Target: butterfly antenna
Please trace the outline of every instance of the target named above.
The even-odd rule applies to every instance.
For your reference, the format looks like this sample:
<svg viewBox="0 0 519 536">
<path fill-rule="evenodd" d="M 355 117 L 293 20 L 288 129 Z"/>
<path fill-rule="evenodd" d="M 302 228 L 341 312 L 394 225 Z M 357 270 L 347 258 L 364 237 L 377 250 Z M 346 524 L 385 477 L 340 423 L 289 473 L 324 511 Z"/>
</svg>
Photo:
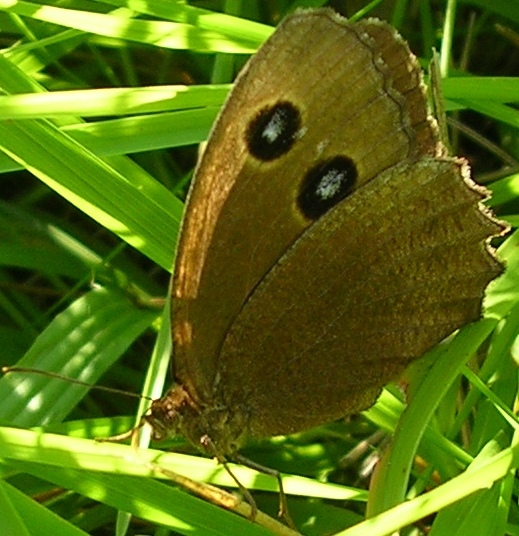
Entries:
<svg viewBox="0 0 519 536">
<path fill-rule="evenodd" d="M 70 378 L 56 373 L 23 367 L 13 367 L 5 366 L 0 369 L 3 374 L 17 373 L 34 374 L 38 374 L 71 383 L 87 387 L 90 389 L 100 390 L 116 394 L 124 395 L 135 398 L 141 399 L 143 398 L 152 401 L 152 398 L 128 391 L 116 388 L 95 385 L 75 379 Z"/>
</svg>

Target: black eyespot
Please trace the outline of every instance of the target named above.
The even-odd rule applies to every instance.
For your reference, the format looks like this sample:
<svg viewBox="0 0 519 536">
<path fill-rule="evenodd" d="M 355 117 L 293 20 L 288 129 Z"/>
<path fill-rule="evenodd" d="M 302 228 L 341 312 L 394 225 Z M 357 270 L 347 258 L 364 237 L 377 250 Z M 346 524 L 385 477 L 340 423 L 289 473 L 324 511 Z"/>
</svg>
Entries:
<svg viewBox="0 0 519 536">
<path fill-rule="evenodd" d="M 308 218 L 313 220 L 317 219 L 350 194 L 354 189 L 358 173 L 355 164 L 350 158 L 342 156 L 336 156 L 315 166 L 308 172 L 303 181 L 298 199 L 298 205 L 303 214 Z"/>
<path fill-rule="evenodd" d="M 297 108 L 291 102 L 279 102 L 272 106 L 267 107 L 260 111 L 250 123 L 246 135 L 247 143 L 250 153 L 259 160 L 264 161 L 270 161 L 279 157 L 289 151 L 292 146 L 301 127 L 301 117 Z"/>
</svg>

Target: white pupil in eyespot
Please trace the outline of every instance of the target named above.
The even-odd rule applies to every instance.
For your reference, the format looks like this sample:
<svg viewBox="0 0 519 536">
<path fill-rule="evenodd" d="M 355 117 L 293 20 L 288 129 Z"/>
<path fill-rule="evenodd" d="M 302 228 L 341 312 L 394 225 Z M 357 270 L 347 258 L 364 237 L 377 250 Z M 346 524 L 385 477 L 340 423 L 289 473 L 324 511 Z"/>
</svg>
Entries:
<svg viewBox="0 0 519 536">
<path fill-rule="evenodd" d="M 316 189 L 316 194 L 319 198 L 324 199 L 329 199 L 334 197 L 340 189 L 342 183 L 344 179 L 344 173 L 339 171 L 334 168 L 326 173 L 320 181 Z"/>
<path fill-rule="evenodd" d="M 265 127 L 262 133 L 262 138 L 266 140 L 270 143 L 275 142 L 281 136 L 286 127 L 286 118 L 283 113 L 278 110 L 273 114 L 271 119 Z"/>
</svg>

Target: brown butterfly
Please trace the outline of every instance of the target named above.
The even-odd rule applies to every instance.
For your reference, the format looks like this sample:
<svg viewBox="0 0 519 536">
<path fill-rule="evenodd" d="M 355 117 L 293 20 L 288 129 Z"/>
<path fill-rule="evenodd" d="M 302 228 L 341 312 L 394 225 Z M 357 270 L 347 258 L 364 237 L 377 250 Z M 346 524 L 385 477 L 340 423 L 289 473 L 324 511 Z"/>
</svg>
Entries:
<svg viewBox="0 0 519 536">
<path fill-rule="evenodd" d="M 479 318 L 486 285 L 503 271 L 489 244 L 490 238 L 504 233 L 507 227 L 493 218 L 481 203 L 488 192 L 472 182 L 467 161 L 446 156 L 435 122 L 428 116 L 421 69 L 402 37 L 386 23 L 373 19 L 352 23 L 328 9 L 298 11 L 287 18 L 242 71 L 214 127 L 191 186 L 178 247 L 173 282 L 174 387 L 160 400 L 155 401 L 144 419 L 153 425 L 156 439 L 179 432 L 210 455 L 233 456 L 246 436 L 262 437 L 301 431 L 371 406 L 385 384 L 399 377 L 408 365 L 456 329 Z"/>
</svg>

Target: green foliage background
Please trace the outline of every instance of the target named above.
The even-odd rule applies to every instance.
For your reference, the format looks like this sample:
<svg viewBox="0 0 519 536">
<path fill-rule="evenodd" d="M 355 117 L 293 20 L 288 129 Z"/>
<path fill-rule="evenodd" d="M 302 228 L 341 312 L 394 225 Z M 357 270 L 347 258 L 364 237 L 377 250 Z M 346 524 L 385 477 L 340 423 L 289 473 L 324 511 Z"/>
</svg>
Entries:
<svg viewBox="0 0 519 536">
<path fill-rule="evenodd" d="M 293 8 L 330 5 L 347 16 L 380 16 L 395 25 L 427 65 L 433 46 L 442 52 L 444 102 L 452 121 L 453 152 L 470 157 L 476 179 L 493 190 L 489 204 L 512 225 L 518 225 L 519 89 L 519 4 L 513 0 L 416 1 L 368 2 L 207 1 L 65 0 L 57 2 L 0 0 L 0 320 L 1 364 L 24 366 L 158 397 L 169 380 L 168 314 L 154 298 L 166 296 L 185 193 L 197 155 L 197 144 L 203 142 L 239 68 L 271 33 L 275 24 Z M 385 535 L 402 528 L 402 534 L 463 535 L 519 534 L 516 469 L 519 464 L 516 415 L 519 314 L 519 240 L 513 232 L 500 246 L 499 254 L 507 263 L 507 273 L 489 287 L 484 319 L 461 330 L 426 358 L 431 367 L 405 407 L 397 390 L 385 391 L 378 403 L 364 414 L 299 435 L 249 444 L 246 456 L 283 472 L 291 514 L 303 534 Z M 143 459 L 197 479 L 231 487 L 233 483 L 215 462 L 198 457 L 180 438 L 165 445 L 187 454 L 164 454 L 152 449 L 137 456 L 130 446 L 92 441 L 130 429 L 147 404 L 138 405 L 125 397 L 34 374 L 10 374 L 0 379 L 0 534 L 58 534 L 266 534 L 268 530 L 192 496 L 165 480 L 152 479 Z M 234 473 L 254 495 L 259 507 L 275 516 L 277 501 L 275 480 L 238 466 Z M 371 459 L 380 459 L 367 500 Z"/>
</svg>

